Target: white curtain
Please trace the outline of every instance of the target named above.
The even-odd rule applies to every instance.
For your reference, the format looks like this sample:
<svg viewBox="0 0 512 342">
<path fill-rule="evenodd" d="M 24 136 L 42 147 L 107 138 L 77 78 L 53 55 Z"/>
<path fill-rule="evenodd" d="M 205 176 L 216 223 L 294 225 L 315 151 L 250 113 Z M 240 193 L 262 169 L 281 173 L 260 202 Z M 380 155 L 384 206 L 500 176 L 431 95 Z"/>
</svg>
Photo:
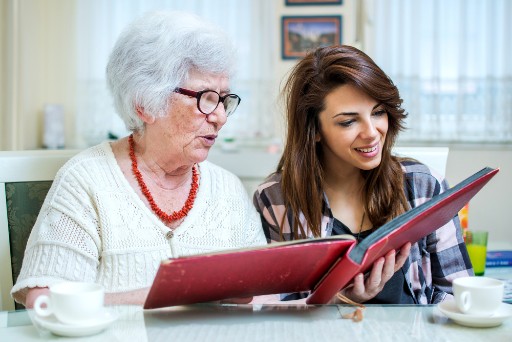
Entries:
<svg viewBox="0 0 512 342">
<path fill-rule="evenodd" d="M 122 29 L 131 21 L 148 11 L 165 9 L 182 10 L 193 12 L 222 27 L 229 33 L 238 49 L 238 71 L 230 86 L 242 99 L 240 106 L 221 131 L 220 137 L 232 137 L 241 139 L 270 138 L 274 132 L 272 125 L 273 96 L 272 89 L 275 66 L 275 60 L 272 50 L 276 29 L 274 10 L 275 5 L 272 0 L 184 0 L 77 0 L 77 37 L 76 41 L 79 84 L 77 122 L 77 135 L 81 138 L 83 146 L 91 146 L 105 139 L 111 134 L 119 137 L 127 134 L 123 124 L 115 113 L 105 82 L 105 68 L 110 51 Z"/>
<path fill-rule="evenodd" d="M 512 143 L 512 24 L 510 18 L 512 14 L 512 0 L 364 0 L 364 19 L 368 46 L 364 47 L 397 85 L 404 100 L 404 106 L 409 114 L 407 121 L 408 130 L 401 135 L 400 141 L 439 142 L 469 142 Z"/>
</svg>

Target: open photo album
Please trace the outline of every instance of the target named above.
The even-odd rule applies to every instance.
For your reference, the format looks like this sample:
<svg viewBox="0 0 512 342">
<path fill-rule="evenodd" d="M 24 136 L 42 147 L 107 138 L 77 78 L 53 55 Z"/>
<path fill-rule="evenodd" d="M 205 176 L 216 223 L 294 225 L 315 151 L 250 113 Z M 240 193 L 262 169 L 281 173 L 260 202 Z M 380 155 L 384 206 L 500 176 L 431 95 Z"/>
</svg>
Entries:
<svg viewBox="0 0 512 342">
<path fill-rule="evenodd" d="M 468 201 L 475 196 L 500 170 L 486 167 L 441 194 L 386 223 L 372 233 L 359 243 L 350 235 L 340 235 L 323 238 L 298 240 L 271 244 L 257 247 L 175 258 L 162 261 L 144 305 L 144 309 L 148 309 L 262 295 L 310 291 L 311 295 L 307 299 L 307 304 L 324 304 L 331 300 L 339 290 L 347 286 L 356 274 L 370 270 L 373 262 L 393 249 L 398 249 L 407 242 L 414 243 L 449 222 Z"/>
</svg>

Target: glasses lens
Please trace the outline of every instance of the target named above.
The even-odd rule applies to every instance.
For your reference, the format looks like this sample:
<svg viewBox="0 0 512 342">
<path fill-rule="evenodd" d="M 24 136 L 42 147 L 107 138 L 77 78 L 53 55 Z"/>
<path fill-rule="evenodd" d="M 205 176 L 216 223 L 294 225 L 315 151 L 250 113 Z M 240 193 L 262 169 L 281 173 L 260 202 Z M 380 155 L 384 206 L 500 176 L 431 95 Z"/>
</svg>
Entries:
<svg viewBox="0 0 512 342">
<path fill-rule="evenodd" d="M 199 110 L 206 114 L 209 114 L 215 110 L 219 102 L 220 98 L 219 94 L 213 91 L 209 91 L 202 93 L 199 103 Z"/>
<path fill-rule="evenodd" d="M 230 94 L 224 99 L 223 103 L 225 110 L 227 116 L 231 115 L 236 109 L 238 106 L 240 102 L 240 97 L 234 94 Z"/>
</svg>

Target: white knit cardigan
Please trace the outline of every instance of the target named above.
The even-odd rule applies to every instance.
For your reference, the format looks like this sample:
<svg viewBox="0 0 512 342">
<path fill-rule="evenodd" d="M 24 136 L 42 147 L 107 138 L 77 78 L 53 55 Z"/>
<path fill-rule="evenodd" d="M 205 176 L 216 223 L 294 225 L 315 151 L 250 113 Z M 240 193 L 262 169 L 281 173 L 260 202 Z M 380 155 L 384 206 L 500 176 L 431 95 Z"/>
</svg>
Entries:
<svg viewBox="0 0 512 342">
<path fill-rule="evenodd" d="M 161 261 L 168 258 L 266 244 L 260 219 L 240 180 L 233 174 L 207 161 L 199 163 L 200 181 L 198 193 L 193 207 L 181 225 L 177 227 L 172 238 L 165 237 L 169 230 L 145 204 L 129 184 L 118 165 L 109 143 L 105 142 L 82 152 L 66 163 L 58 173 L 44 203 L 28 241 L 21 271 L 11 293 L 18 302 L 25 296 L 29 287 L 46 287 L 61 280 L 88 281 L 103 284 L 107 293 L 130 291 L 150 286 Z"/>
</svg>

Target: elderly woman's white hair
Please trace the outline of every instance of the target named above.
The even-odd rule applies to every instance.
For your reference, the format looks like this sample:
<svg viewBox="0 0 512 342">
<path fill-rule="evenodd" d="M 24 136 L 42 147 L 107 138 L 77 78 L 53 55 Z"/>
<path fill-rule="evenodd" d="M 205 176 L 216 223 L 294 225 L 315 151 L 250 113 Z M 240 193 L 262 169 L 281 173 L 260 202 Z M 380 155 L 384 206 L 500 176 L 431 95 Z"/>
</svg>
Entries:
<svg viewBox="0 0 512 342">
<path fill-rule="evenodd" d="M 174 11 L 148 13 L 129 25 L 121 34 L 116 43 L 110 56 L 106 71 L 108 85 L 112 94 L 116 110 L 130 131 L 142 130 L 143 124 L 136 112 L 137 107 L 143 108 L 146 114 L 156 117 L 165 116 L 168 110 L 169 97 L 173 90 L 185 81 L 191 68 L 208 73 L 232 75 L 233 71 L 235 52 L 232 42 L 223 30 L 190 13 Z"/>
</svg>

